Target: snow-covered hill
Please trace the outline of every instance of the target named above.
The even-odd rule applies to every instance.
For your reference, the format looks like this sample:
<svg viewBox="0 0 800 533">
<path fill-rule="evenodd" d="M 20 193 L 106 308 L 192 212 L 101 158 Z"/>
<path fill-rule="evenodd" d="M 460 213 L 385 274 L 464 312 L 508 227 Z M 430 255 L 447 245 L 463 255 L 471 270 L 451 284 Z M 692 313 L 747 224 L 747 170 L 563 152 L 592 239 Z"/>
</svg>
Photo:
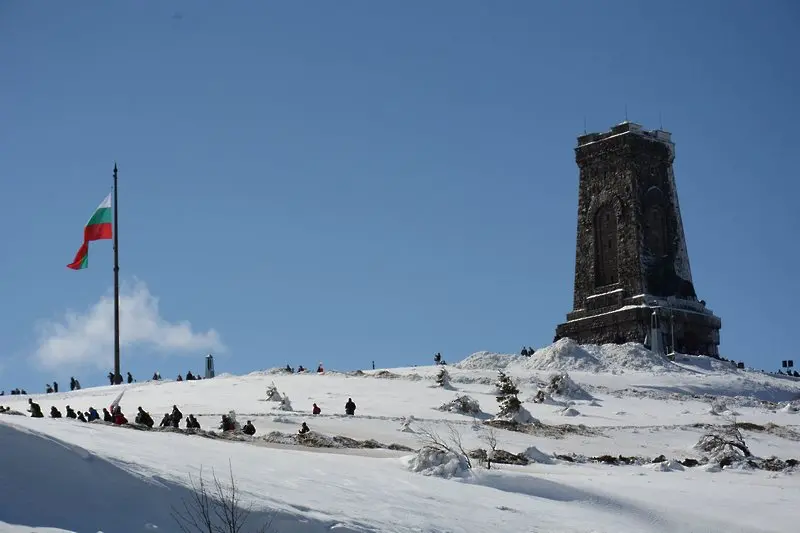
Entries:
<svg viewBox="0 0 800 533">
<path fill-rule="evenodd" d="M 0 413 L 0 470 L 6 490 L 0 504 L 0 531 L 31 531 L 33 527 L 80 532 L 180 531 L 169 514 L 188 494 L 189 476 L 204 470 L 227 474 L 229 462 L 245 501 L 254 504 L 254 520 L 272 516 L 275 532 L 370 531 L 425 532 L 540 531 L 579 532 L 791 531 L 800 497 L 800 483 L 790 467 L 772 471 L 740 464 L 718 471 L 714 464 L 690 467 L 677 462 L 709 455 L 695 447 L 704 434 L 737 421 L 754 458 L 800 459 L 800 404 L 790 401 L 800 395 L 800 380 L 737 369 L 728 363 L 687 356 L 671 362 L 637 346 L 579 346 L 564 339 L 527 357 L 480 352 L 450 367 L 450 387 L 436 387 L 437 366 L 346 373 L 296 374 L 269 371 L 190 382 L 153 382 L 34 396 L 46 415 L 52 405 L 80 409 L 107 407 L 123 389 L 121 407 L 131 422 L 140 405 L 158 422 L 175 405 L 198 418 L 202 431 L 144 430 L 63 419 L 37 419 Z M 487 449 L 487 438 L 494 432 L 498 448 L 530 465 L 493 464 L 489 471 L 473 457 L 471 470 L 458 461 L 430 462 L 430 456 L 415 456 L 427 432 L 447 436 L 452 429 L 461 436 L 464 450 Z M 518 384 L 523 405 L 540 424 L 518 427 L 485 424 L 499 411 L 494 383 L 501 369 Z M 255 436 L 222 434 L 217 428 L 222 414 L 234 410 L 240 423 L 251 420 L 257 429 Z M 464 394 L 478 402 L 479 411 L 466 416 L 445 407 Z M 291 401 L 291 412 L 266 399 L 266 388 L 272 384 Z M 28 397 L 5 397 L 0 403 L 25 413 Z M 303 421 L 311 428 L 311 436 L 299 444 L 296 434 Z M 549 382 L 556 372 L 568 386 L 557 393 Z M 348 397 L 358 404 L 355 417 L 343 414 Z M 539 389 L 547 392 L 545 402 L 534 403 Z M 310 414 L 313 402 L 323 410 L 318 416 Z M 650 462 L 663 454 L 665 462 Z"/>
</svg>

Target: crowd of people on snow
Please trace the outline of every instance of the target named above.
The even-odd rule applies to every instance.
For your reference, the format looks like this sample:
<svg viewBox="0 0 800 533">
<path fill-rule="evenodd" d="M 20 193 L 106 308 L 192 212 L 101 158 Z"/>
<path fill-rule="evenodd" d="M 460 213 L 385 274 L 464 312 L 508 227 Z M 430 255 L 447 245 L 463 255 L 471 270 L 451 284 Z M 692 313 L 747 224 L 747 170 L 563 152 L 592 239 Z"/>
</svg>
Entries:
<svg viewBox="0 0 800 533">
<path fill-rule="evenodd" d="M 287 363 L 286 367 L 283 369 L 288 373 L 295 373 L 295 369 L 291 365 Z M 310 371 L 303 366 L 304 365 L 299 365 L 296 372 L 299 373 L 307 373 Z M 320 362 L 316 370 L 317 373 L 324 373 L 324 368 L 322 363 Z M 374 362 L 373 367 L 374 369 Z"/>
<path fill-rule="evenodd" d="M 55 419 L 68 418 L 87 423 L 99 420 L 119 426 L 129 424 L 120 406 L 115 402 L 109 409 L 102 407 L 102 415 L 91 405 L 87 411 L 74 410 L 70 405 L 66 405 L 64 414 L 54 405 L 50 407 L 49 417 Z M 177 405 L 173 405 L 171 412 L 165 413 L 158 428 L 178 428 L 183 415 Z M 134 422 L 136 424 L 151 429 L 155 426 L 154 418 L 139 405 Z M 221 414 L 221 422 L 218 428 L 225 432 L 232 432 L 238 430 L 235 415 L 231 414 Z M 29 397 L 28 402 L 29 406 L 28 411 L 32 418 L 44 418 L 44 414 L 40 405 Z M 185 420 L 185 429 L 201 429 L 200 424 L 192 413 Z M 241 428 L 241 432 L 250 436 L 256 435 L 256 428 L 249 419 Z M 346 415 L 355 416 L 356 403 L 349 397 L 344 407 Z M 306 422 L 303 422 L 298 433 L 302 436 L 311 431 Z M 321 408 L 314 402 L 311 410 L 313 415 L 321 415 Z M 0 413 L 7 413 L 11 409 L 0 405 Z"/>
<path fill-rule="evenodd" d="M 176 380 L 177 382 L 188 381 L 200 380 L 203 378 L 198 374 L 194 374 L 190 371 L 188 371 L 185 376 L 178 374 Z M 160 372 L 156 371 L 151 379 L 153 381 L 161 381 L 162 379 Z"/>
<path fill-rule="evenodd" d="M 10 395 L 27 395 L 28 393 L 23 389 L 16 388 L 10 391 Z M 2 390 L 4 391 L 0 391 L 0 396 L 4 396 L 6 391 Z"/>
</svg>

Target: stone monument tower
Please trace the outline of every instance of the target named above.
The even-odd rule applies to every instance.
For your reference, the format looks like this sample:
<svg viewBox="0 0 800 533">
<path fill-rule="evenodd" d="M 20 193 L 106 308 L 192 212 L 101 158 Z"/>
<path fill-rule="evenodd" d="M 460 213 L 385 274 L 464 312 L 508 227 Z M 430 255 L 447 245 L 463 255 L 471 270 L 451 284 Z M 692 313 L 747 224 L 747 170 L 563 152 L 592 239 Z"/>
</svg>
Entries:
<svg viewBox="0 0 800 533">
<path fill-rule="evenodd" d="M 675 152 L 670 133 L 661 130 L 647 131 L 637 124 L 626 121 L 602 133 L 588 133 L 577 138 L 576 159 L 579 170 L 578 216 L 573 309 L 556 329 L 556 339 L 568 337 L 580 343 L 610 343 L 639 342 L 677 352 L 718 356 L 721 322 L 696 294 L 692 279 L 672 166 Z"/>
</svg>

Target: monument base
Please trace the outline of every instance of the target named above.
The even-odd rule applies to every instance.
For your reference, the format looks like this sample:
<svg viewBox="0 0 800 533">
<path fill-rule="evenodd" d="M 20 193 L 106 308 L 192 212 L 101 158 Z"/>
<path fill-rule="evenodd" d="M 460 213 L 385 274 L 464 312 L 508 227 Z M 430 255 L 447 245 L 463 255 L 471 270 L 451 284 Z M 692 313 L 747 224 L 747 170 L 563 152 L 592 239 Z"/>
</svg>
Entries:
<svg viewBox="0 0 800 533">
<path fill-rule="evenodd" d="M 719 357 L 719 349 L 721 320 L 701 303 L 687 300 L 673 299 L 658 299 L 642 295 L 630 299 L 621 307 L 576 310 L 567 315 L 567 321 L 556 327 L 556 339 L 569 338 L 580 344 L 622 344 L 628 342 L 650 344 L 652 314 L 656 311 L 660 325 L 661 343 L 667 353 L 674 351 L 679 353 Z"/>
</svg>

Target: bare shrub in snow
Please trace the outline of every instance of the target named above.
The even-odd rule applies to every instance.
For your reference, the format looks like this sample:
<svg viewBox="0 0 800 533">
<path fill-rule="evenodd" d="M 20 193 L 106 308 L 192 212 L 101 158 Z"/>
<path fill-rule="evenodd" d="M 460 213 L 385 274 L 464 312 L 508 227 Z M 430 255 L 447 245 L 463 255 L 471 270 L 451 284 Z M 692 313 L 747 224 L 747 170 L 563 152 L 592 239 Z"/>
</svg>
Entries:
<svg viewBox="0 0 800 533">
<path fill-rule="evenodd" d="M 292 405 L 291 402 L 286 394 L 283 394 L 281 398 L 281 402 L 277 409 L 285 411 L 293 411 Z"/>
<path fill-rule="evenodd" d="M 739 427 L 734 423 L 703 435 L 698 442 L 695 447 L 697 449 L 708 454 L 707 461 L 723 466 L 727 466 L 753 456 L 743 437 Z"/>
<path fill-rule="evenodd" d="M 439 371 L 436 377 L 436 382 L 437 386 L 447 389 L 452 389 L 450 375 L 446 368 L 442 367 Z"/>
<path fill-rule="evenodd" d="M 453 400 L 442 405 L 437 410 L 462 414 L 473 415 L 481 413 L 479 402 L 473 398 L 467 395 L 460 395 Z"/>
<path fill-rule="evenodd" d="M 401 426 L 400 431 L 404 432 L 413 433 L 415 432 L 413 428 L 410 427 L 411 423 L 415 421 L 414 415 L 410 415 L 401 419 Z"/>
<path fill-rule="evenodd" d="M 712 402 L 711 406 L 708 413 L 715 415 L 722 415 L 724 414 L 729 410 L 725 402 L 722 398 L 715 398 Z"/>
<path fill-rule="evenodd" d="M 273 381 L 266 389 L 266 397 L 267 401 L 274 401 L 278 402 L 282 400 L 281 395 Z"/>
<path fill-rule="evenodd" d="M 416 432 L 418 439 L 424 448 L 429 448 L 456 455 L 460 455 L 466 463 L 468 469 L 473 467 L 463 446 L 462 437 L 455 426 L 449 422 L 445 422 L 448 432 L 447 436 L 443 437 L 431 426 L 427 425 L 419 427 Z"/>
<path fill-rule="evenodd" d="M 494 427 L 490 426 L 486 426 L 479 438 L 488 446 L 488 450 L 486 451 L 485 456 L 481 453 L 480 458 L 481 462 L 485 462 L 487 469 L 491 469 L 491 464 L 495 459 L 498 444 L 496 431 Z"/>
<path fill-rule="evenodd" d="M 263 533 L 275 531 L 271 526 L 271 518 L 264 523 L 245 529 L 252 510 L 252 505 L 243 508 L 240 496 L 240 491 L 235 481 L 232 470 L 229 465 L 230 479 L 228 483 L 221 481 L 212 470 L 212 483 L 207 483 L 204 478 L 202 468 L 197 482 L 190 476 L 191 495 L 188 500 L 184 499 L 182 508 L 178 509 L 172 506 L 171 515 L 183 533 Z"/>
<path fill-rule="evenodd" d="M 490 452 L 494 452 L 497 448 L 497 436 L 495 428 L 491 426 L 487 426 L 484 432 L 480 437 L 482 441 L 486 443 L 489 447 Z"/>
</svg>

